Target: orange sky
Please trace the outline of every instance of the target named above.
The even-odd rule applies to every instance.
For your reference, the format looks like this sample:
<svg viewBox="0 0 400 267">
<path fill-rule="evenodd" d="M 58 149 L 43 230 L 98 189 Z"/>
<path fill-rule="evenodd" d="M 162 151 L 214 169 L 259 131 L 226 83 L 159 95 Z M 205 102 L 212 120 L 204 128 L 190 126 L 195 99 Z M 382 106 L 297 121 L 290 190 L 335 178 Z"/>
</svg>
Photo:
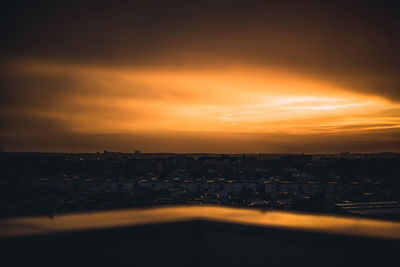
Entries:
<svg viewBox="0 0 400 267">
<path fill-rule="evenodd" d="M 38 4 L 29 1 L 4 7 L 8 16 L 0 17 L 2 38 L 0 45 L 0 56 L 4 59 L 0 66 L 0 147 L 7 151 L 101 151 L 105 149 L 129 152 L 138 149 L 149 152 L 281 153 L 288 152 L 335 152 L 350 151 L 359 152 L 400 151 L 400 59 L 398 30 L 400 26 L 400 16 L 390 3 L 307 1 L 256 1 L 249 3 L 242 1 L 200 1 L 196 3 L 178 0 L 174 5 L 159 1 L 130 2 L 117 4 L 99 0 L 95 5 L 67 2 L 55 5 L 51 1 Z"/>
<path fill-rule="evenodd" d="M 42 117 L 66 122 L 70 132 L 98 133 L 106 134 L 163 131 L 204 132 L 220 132 L 229 133 L 240 132 L 306 134 L 359 132 L 370 130 L 396 129 L 400 127 L 400 118 L 392 115 L 393 111 L 400 111 L 400 105 L 378 96 L 357 93 L 345 88 L 338 88 L 309 77 L 303 77 L 284 71 L 251 67 L 229 67 L 222 69 L 193 70 L 187 69 L 125 69 L 49 63 L 22 62 L 11 65 L 10 71 L 19 75 L 30 75 L 50 78 L 55 76 L 62 80 L 74 80 L 74 90 L 63 90 L 56 100 L 56 105 L 27 107 L 24 111 Z"/>
<path fill-rule="evenodd" d="M 6 112 L 14 112 L 27 113 L 37 118 L 60 122 L 60 128 L 47 129 L 51 132 L 61 132 L 84 134 L 130 134 L 175 136 L 206 136 L 210 139 L 220 136 L 224 140 L 231 139 L 229 152 L 240 152 L 235 146 L 235 140 L 244 143 L 238 147 L 247 152 L 269 152 L 268 145 L 257 151 L 242 147 L 251 139 L 255 139 L 251 135 L 264 135 L 266 139 L 272 140 L 270 135 L 280 135 L 297 136 L 297 142 L 303 142 L 299 136 L 325 135 L 357 136 L 378 131 L 388 134 L 400 128 L 400 105 L 377 95 L 355 92 L 348 88 L 339 88 L 315 78 L 303 76 L 284 70 L 263 68 L 252 66 L 232 66 L 216 69 L 142 68 L 124 68 L 28 61 L 16 61 L 8 64 L 7 74 L 42 80 L 50 80 L 55 78 L 59 90 L 46 95 L 46 90 L 40 93 L 38 100 L 32 100 L 26 105 L 9 107 Z M 191 152 L 194 148 L 197 153 L 199 148 L 181 144 L 176 147 L 167 146 L 170 151 Z M 135 142 L 137 147 L 153 151 L 159 150 L 149 144 L 152 140 L 140 143 Z M 24 133 L 40 133 L 44 129 L 31 129 L 27 126 Z M 25 90 L 44 90 L 27 83 Z M 46 104 L 41 103 L 41 97 L 51 97 L 52 101 Z M 101 143 L 96 147 L 101 150 Z"/>
</svg>

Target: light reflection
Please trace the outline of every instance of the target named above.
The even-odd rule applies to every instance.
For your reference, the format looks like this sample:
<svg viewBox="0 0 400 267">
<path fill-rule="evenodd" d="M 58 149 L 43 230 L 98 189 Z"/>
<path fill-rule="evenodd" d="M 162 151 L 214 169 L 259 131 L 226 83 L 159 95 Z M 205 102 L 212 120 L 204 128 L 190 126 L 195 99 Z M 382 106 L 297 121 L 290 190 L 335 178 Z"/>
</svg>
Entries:
<svg viewBox="0 0 400 267">
<path fill-rule="evenodd" d="M 309 232 L 315 232 L 373 237 L 377 238 L 400 239 L 400 223 L 396 222 L 359 218 L 344 217 L 276 211 L 267 211 L 265 212 L 256 210 L 210 206 L 174 206 L 169 207 L 142 209 L 123 210 L 89 213 L 62 215 L 57 216 L 52 219 L 44 217 L 9 218 L 0 220 L 0 237 L 45 234 L 58 232 L 128 226 L 160 223 L 177 222 L 193 220 L 204 220 L 265 227 L 274 228 L 297 230 Z"/>
</svg>

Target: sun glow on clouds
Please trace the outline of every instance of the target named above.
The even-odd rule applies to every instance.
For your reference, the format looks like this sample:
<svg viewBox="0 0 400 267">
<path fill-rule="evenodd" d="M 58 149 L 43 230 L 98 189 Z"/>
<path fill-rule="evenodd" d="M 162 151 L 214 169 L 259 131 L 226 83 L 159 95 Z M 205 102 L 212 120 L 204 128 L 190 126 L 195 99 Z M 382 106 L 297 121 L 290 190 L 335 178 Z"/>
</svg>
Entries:
<svg viewBox="0 0 400 267">
<path fill-rule="evenodd" d="M 376 96 L 357 94 L 345 88 L 336 88 L 320 81 L 298 76 L 292 73 L 273 69 L 263 69 L 247 67 L 237 67 L 207 70 L 201 69 L 170 69 L 106 68 L 76 65 L 29 62 L 20 62 L 10 65 L 9 71 L 37 79 L 60 79 L 57 88 L 46 88 L 51 92 L 48 100 L 56 103 L 56 105 L 39 106 L 32 103 L 24 107 L 26 112 L 64 122 L 70 132 L 103 133 L 147 133 L 163 131 L 204 132 L 236 132 L 285 133 L 293 134 L 350 132 L 377 129 L 398 128 L 400 124 L 399 116 L 386 116 L 385 110 L 399 108 L 397 104 Z M 70 81 L 63 86 L 65 80 Z"/>
</svg>

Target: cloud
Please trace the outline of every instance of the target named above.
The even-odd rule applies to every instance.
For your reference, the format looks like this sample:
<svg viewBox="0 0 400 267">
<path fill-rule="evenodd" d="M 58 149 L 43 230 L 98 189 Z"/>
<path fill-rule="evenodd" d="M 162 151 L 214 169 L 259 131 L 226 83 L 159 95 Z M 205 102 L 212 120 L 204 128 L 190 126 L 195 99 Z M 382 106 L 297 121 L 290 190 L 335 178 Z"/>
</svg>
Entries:
<svg viewBox="0 0 400 267">
<path fill-rule="evenodd" d="M 169 1 L 118 2 L 96 1 L 96 5 L 83 2 L 18 1 L 5 6 L 0 23 L 0 55 L 3 59 L 0 68 L 0 109 L 1 135 L 16 149 L 23 145 L 49 150 L 57 148 L 64 150 L 69 146 L 101 150 L 101 144 L 109 142 L 111 147 L 123 149 L 123 143 L 136 142 L 153 151 L 158 147 L 178 151 L 202 149 L 201 143 L 206 142 L 211 150 L 231 151 L 264 149 L 270 151 L 318 151 L 317 147 L 330 151 L 347 147 L 362 150 L 360 139 L 372 150 L 387 149 L 389 143 L 398 140 L 400 86 L 400 38 L 398 34 L 400 18 L 396 3 L 317 1 L 249 1 L 178 1 L 174 4 Z M 71 142 L 64 145 L 58 144 L 62 138 Z M 287 137 L 289 141 L 281 140 L 273 134 Z M 112 141 L 113 136 L 124 141 Z M 323 144 L 324 140 L 333 144 Z M 379 137 L 374 131 L 380 131 Z M 203 140 L 201 134 L 208 137 Z"/>
<path fill-rule="evenodd" d="M 352 125 L 397 124 L 396 120 L 387 118 L 382 112 L 388 108 L 395 109 L 399 105 L 375 96 L 355 94 L 351 91 L 333 87 L 322 81 L 308 79 L 289 72 L 284 72 L 268 69 L 239 67 L 222 69 L 192 70 L 173 68 L 123 68 L 47 62 L 17 61 L 9 64 L 3 75 L 5 86 L 2 90 L 3 110 L 8 111 L 8 116 L 12 117 L 12 112 L 25 113 L 60 121 L 71 132 L 112 133 L 132 133 L 138 131 L 152 132 L 162 129 L 168 130 L 241 132 L 275 132 L 308 133 L 342 131 Z"/>
<path fill-rule="evenodd" d="M 253 1 L 249 3 L 242 1 L 204 1 L 198 2 L 178 1 L 174 4 L 166 4 L 162 1 L 111 3 L 107 1 L 96 1 L 96 5 L 68 2 L 55 4 L 50 1 L 23 1 L 18 5 L 10 6 L 1 27 L 3 39 L 0 46 L 2 57 L 10 59 L 20 58 L 77 64 L 140 67 L 157 67 L 197 69 L 222 68 L 234 65 L 278 69 L 329 82 L 335 87 L 344 87 L 355 91 L 379 95 L 395 101 L 400 99 L 399 79 L 400 39 L 398 32 L 400 17 L 398 3 L 392 1 L 379 3 L 372 2 L 302 1 Z"/>
<path fill-rule="evenodd" d="M 2 110 L 0 114 L 0 132 L 13 133 L 36 132 L 45 132 L 49 133 L 63 131 L 68 131 L 68 122 L 61 120 L 39 115 L 26 112 L 19 110 L 10 111 L 8 110 Z"/>
</svg>

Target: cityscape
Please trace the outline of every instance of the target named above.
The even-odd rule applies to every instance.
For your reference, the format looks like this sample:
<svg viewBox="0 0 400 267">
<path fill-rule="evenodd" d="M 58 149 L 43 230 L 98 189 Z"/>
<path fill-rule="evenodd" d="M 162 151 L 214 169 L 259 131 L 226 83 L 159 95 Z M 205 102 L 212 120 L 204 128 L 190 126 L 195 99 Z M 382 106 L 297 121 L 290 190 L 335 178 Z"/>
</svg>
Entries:
<svg viewBox="0 0 400 267">
<path fill-rule="evenodd" d="M 1 217 L 35 215 L 44 215 L 53 216 L 66 213 L 167 205 L 209 205 L 254 208 L 265 210 L 271 209 L 339 214 L 396 220 L 400 219 L 400 184 L 398 178 L 400 174 L 400 153 L 388 153 L 363 154 L 355 153 L 319 154 L 198 154 L 144 153 L 138 150 L 131 153 L 110 152 L 105 150 L 101 153 L 1 153 Z"/>
<path fill-rule="evenodd" d="M 400 230 L 400 1 L 386 0 L 199 0 L 60 1 L 48 0 L 2 0 L 0 13 L 0 266 L 110 266 L 233 267 L 269 266 L 276 267 L 399 266 Z"/>
</svg>

